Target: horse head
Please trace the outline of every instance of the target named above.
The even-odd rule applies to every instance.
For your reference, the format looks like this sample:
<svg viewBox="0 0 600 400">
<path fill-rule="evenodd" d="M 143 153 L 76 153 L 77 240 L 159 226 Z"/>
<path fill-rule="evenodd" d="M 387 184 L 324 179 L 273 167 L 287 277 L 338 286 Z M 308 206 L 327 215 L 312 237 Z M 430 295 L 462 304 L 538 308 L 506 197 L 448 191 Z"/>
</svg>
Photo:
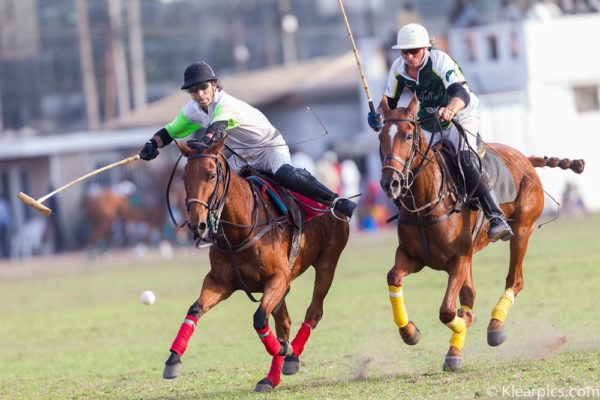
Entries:
<svg viewBox="0 0 600 400">
<path fill-rule="evenodd" d="M 380 156 L 382 163 L 382 173 L 380 183 L 383 190 L 390 199 L 395 200 L 400 196 L 405 195 L 414 181 L 413 168 L 418 164 L 414 162 L 418 157 L 420 142 L 420 132 L 418 126 L 418 121 L 415 117 L 416 99 L 414 96 L 407 108 L 397 108 L 385 114 L 385 124 L 379 135 L 380 147 Z"/>
<path fill-rule="evenodd" d="M 187 197 L 187 206 L 189 222 L 188 226 L 196 239 L 204 240 L 212 228 L 215 232 L 224 203 L 226 186 L 221 184 L 223 182 L 227 183 L 227 176 L 230 170 L 222 153 L 226 136 L 226 132 L 218 132 L 213 136 L 205 137 L 203 141 L 191 140 L 184 144 L 176 142 L 180 151 L 187 159 L 183 175 L 183 179 Z"/>
</svg>

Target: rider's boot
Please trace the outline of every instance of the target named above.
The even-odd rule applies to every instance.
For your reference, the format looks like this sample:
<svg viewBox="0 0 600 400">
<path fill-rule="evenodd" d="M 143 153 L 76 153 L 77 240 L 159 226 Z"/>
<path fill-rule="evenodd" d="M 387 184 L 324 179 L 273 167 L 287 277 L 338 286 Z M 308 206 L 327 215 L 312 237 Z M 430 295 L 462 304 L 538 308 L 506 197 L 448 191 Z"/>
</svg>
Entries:
<svg viewBox="0 0 600 400">
<path fill-rule="evenodd" d="M 295 168 L 288 164 L 284 164 L 275 173 L 275 179 L 283 186 L 310 198 L 320 203 L 332 206 L 334 210 L 338 211 L 347 217 L 351 218 L 356 207 L 356 203 L 346 198 L 340 197 L 321 183 L 305 169 Z"/>
<path fill-rule="evenodd" d="M 479 200 L 483 211 L 490 224 L 488 231 L 488 237 L 492 243 L 500 239 L 504 241 L 510 240 L 513 236 L 512 230 L 509 224 L 508 224 L 500 207 L 494 191 L 491 189 L 486 192 L 479 194 Z"/>
<path fill-rule="evenodd" d="M 469 151 L 461 151 L 461 158 L 467 189 L 469 193 L 473 192 L 473 196 L 478 198 L 480 204 L 483 212 L 490 224 L 487 235 L 492 243 L 500 239 L 504 241 L 511 239 L 513 235 L 512 229 L 506 220 L 492 187 L 490 178 L 486 171 L 478 169 L 479 161 L 475 155 Z"/>
</svg>

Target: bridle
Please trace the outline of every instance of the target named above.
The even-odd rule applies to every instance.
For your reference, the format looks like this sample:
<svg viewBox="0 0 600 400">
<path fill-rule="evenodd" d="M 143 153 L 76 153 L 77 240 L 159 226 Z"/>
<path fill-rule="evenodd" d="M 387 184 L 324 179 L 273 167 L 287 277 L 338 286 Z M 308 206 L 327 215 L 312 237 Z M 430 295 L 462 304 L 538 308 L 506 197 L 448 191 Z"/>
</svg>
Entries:
<svg viewBox="0 0 600 400">
<path fill-rule="evenodd" d="M 422 155 L 423 157 L 420 163 L 414 171 L 411 167 L 414 162 L 416 157 L 420 152 L 420 143 L 419 126 L 420 120 L 413 118 L 395 118 L 391 119 L 385 119 L 384 124 L 393 123 L 408 122 L 412 124 L 414 128 L 413 133 L 413 140 L 408 158 L 406 160 L 394 154 L 392 149 L 390 149 L 390 153 L 384 156 L 382 155 L 382 172 L 386 170 L 390 170 L 398 174 L 402 186 L 401 189 L 401 193 L 407 193 L 421 170 L 424 162 L 427 160 L 426 155 L 428 153 L 430 146 L 427 149 Z M 401 169 L 393 165 L 393 161 L 401 165 Z M 393 148 L 393 142 L 390 147 Z"/>
<path fill-rule="evenodd" d="M 398 174 L 400 181 L 400 194 L 396 201 L 397 205 L 411 213 L 419 214 L 419 219 L 429 214 L 441 201 L 445 197 L 453 194 L 453 190 L 451 189 L 444 192 L 445 182 L 447 175 L 444 170 L 446 168 L 443 160 L 440 160 L 441 156 L 431 150 L 431 141 L 428 142 L 425 150 L 421 151 L 421 145 L 420 124 L 426 120 L 434 117 L 433 115 L 429 115 L 419 119 L 413 118 L 398 118 L 386 119 L 384 123 L 389 123 L 410 122 L 414 127 L 413 136 L 413 140 L 408 158 L 406 160 L 394 154 L 392 149 L 390 154 L 382 156 L 382 173 L 386 170 L 391 170 Z M 411 192 L 411 188 L 414 183 L 426 164 L 433 161 L 437 157 L 439 163 L 444 166 L 442 169 L 442 178 L 437 197 L 433 200 L 425 204 L 418 206 L 414 203 L 414 197 L 412 205 L 406 204 L 405 199 Z M 413 169 L 412 166 L 418 154 L 422 156 L 419 164 Z M 394 160 L 402 166 L 402 169 L 397 168 L 391 164 Z M 427 157 L 430 151 L 434 153 L 434 158 Z M 429 209 L 429 212 L 422 214 L 420 212 Z"/>
<path fill-rule="evenodd" d="M 212 159 L 216 160 L 217 168 L 217 176 L 214 188 L 207 202 L 197 198 L 192 198 L 188 197 L 186 201 L 188 212 L 192 204 L 198 204 L 206 208 L 208 213 L 207 221 L 210 231 L 213 235 L 216 234 L 220 222 L 221 216 L 229 189 L 231 171 L 227 162 L 223 163 L 220 158 L 221 155 L 209 153 L 194 153 L 188 156 L 188 160 L 206 158 Z M 222 182 L 224 184 L 223 193 L 219 196 L 218 192 Z M 192 230 L 192 232 L 196 237 L 197 233 Z"/>
</svg>

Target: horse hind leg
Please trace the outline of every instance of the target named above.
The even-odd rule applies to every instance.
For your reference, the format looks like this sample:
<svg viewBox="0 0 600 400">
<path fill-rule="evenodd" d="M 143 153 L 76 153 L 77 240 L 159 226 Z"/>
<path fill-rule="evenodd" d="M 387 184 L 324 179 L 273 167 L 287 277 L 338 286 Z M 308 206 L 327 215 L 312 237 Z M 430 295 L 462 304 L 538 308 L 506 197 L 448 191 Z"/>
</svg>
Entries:
<svg viewBox="0 0 600 400">
<path fill-rule="evenodd" d="M 299 358 L 303 352 L 306 344 L 312 332 L 316 327 L 323 315 L 323 308 L 324 300 L 332 284 L 338 260 L 341 252 L 332 250 L 330 253 L 324 252 L 314 264 L 315 270 L 315 279 L 312 299 L 310 304 L 306 311 L 305 318 L 294 338 L 291 342 L 291 346 L 293 350 L 293 354 L 286 356 L 283 368 L 284 375 L 292 375 L 298 372 L 300 367 L 300 362 Z"/>
<path fill-rule="evenodd" d="M 498 301 L 491 313 L 491 318 L 487 330 L 487 341 L 490 346 L 500 346 L 507 338 L 505 331 L 505 323 L 508 313 L 514 302 L 516 295 L 522 290 L 524 283 L 522 272 L 522 266 L 528 243 L 529 238 L 533 230 L 533 226 L 530 228 L 522 228 L 517 231 L 510 243 L 510 264 L 508 274 L 506 278 L 505 291 Z"/>
</svg>

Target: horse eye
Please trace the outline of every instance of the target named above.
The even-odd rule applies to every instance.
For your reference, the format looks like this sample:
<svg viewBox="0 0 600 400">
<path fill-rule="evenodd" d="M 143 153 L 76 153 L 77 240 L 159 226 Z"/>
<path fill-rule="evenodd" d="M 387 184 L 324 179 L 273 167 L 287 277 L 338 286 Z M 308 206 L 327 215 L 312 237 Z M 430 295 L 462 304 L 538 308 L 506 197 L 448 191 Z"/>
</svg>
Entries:
<svg viewBox="0 0 600 400">
<path fill-rule="evenodd" d="M 413 136 L 412 134 L 407 134 L 407 140 L 412 140 Z"/>
<path fill-rule="evenodd" d="M 216 179 L 217 178 L 217 174 L 215 173 L 213 173 L 209 175 L 209 180 L 212 181 Z"/>
</svg>

